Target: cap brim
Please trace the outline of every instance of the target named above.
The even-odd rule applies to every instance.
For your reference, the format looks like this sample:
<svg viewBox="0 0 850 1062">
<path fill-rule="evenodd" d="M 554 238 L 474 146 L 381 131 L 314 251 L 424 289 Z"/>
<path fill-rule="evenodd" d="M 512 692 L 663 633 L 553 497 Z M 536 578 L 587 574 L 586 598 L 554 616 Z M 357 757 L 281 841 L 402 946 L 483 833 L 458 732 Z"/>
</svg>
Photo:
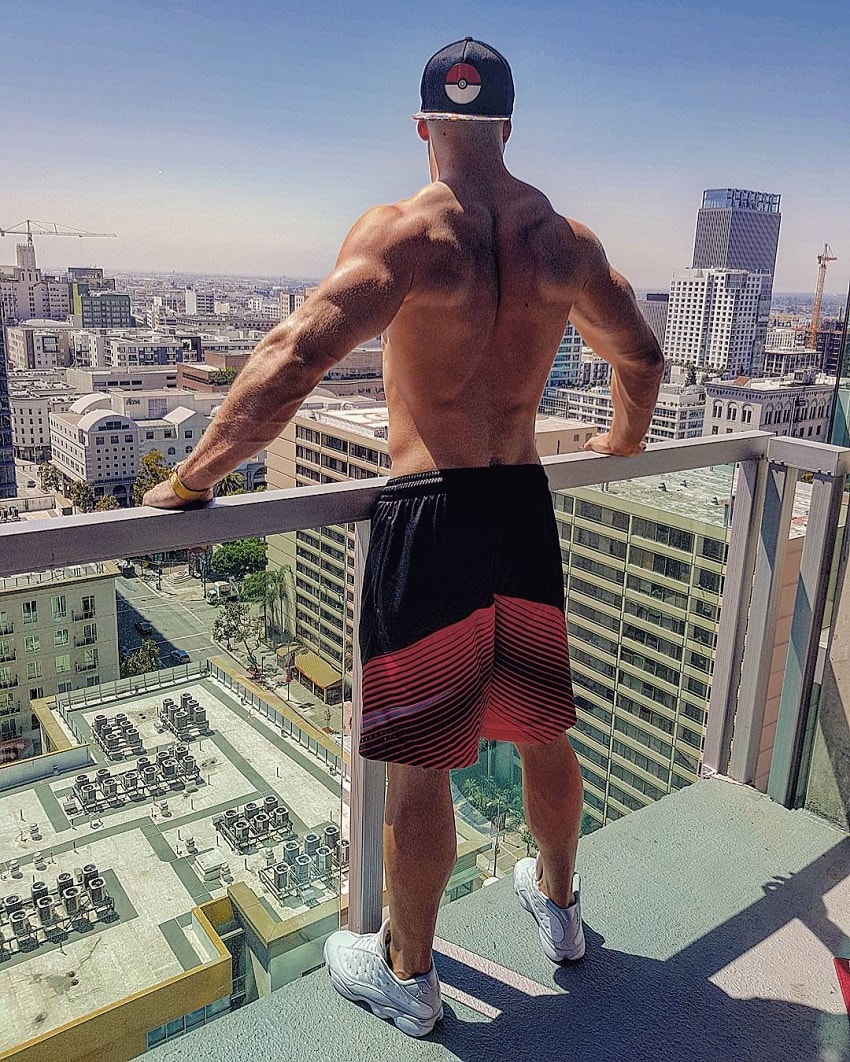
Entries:
<svg viewBox="0 0 850 1062">
<path fill-rule="evenodd" d="M 502 122 L 511 120 L 511 116 L 487 116 L 468 114 L 461 114 L 450 112 L 418 112 L 411 116 L 413 120 L 438 121 L 464 121 L 487 122 Z"/>
</svg>

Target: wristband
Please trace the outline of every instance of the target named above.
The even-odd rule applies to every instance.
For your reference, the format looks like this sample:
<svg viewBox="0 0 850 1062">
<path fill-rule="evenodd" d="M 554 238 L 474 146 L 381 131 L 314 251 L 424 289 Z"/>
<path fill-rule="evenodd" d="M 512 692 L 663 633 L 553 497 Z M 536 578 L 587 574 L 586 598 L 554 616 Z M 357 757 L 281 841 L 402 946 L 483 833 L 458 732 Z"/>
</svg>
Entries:
<svg viewBox="0 0 850 1062">
<path fill-rule="evenodd" d="M 169 484 L 176 495 L 183 500 L 188 501 L 195 501 L 205 496 L 208 492 L 209 488 L 199 491 L 192 490 L 186 487 L 181 481 L 178 474 L 178 470 L 176 467 L 171 473 L 169 479 Z"/>
</svg>

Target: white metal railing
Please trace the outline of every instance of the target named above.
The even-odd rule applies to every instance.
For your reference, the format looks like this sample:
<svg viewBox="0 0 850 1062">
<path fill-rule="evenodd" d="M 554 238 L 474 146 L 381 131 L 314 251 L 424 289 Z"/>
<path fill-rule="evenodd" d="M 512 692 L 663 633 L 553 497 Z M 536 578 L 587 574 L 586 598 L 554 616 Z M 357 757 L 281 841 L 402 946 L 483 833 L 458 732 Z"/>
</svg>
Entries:
<svg viewBox="0 0 850 1062">
<path fill-rule="evenodd" d="M 752 783 L 759 747 L 782 572 L 782 558 L 789 531 L 793 493 L 800 471 L 813 474 L 812 497 L 769 788 L 776 799 L 793 804 L 801 773 L 802 744 L 822 622 L 827 581 L 837 533 L 837 514 L 850 464 L 850 450 L 755 432 L 657 444 L 635 458 L 604 457 L 583 452 L 542 459 L 553 491 L 726 464 L 739 464 L 739 473 L 730 526 L 728 559 L 718 632 L 704 756 L 705 769 Z M 360 721 L 360 681 L 357 624 L 370 515 L 385 479 L 375 479 L 219 499 L 204 508 L 176 512 L 138 508 L 41 522 L 0 525 L 0 577 L 22 573 L 336 524 L 355 523 L 355 635 L 353 675 L 354 714 L 352 740 L 350 924 L 354 930 L 375 929 L 380 919 L 382 892 L 381 833 L 385 779 L 383 764 L 362 760 L 356 753 Z"/>
</svg>

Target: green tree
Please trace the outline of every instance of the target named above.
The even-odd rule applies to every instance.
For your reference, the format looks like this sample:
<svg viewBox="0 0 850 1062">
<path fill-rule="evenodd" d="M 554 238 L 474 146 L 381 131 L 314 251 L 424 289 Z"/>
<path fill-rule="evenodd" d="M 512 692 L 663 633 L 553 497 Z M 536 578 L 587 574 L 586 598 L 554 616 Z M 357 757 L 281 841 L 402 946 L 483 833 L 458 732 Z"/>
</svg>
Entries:
<svg viewBox="0 0 850 1062">
<path fill-rule="evenodd" d="M 259 623 L 250 616 L 248 604 L 241 601 L 236 602 L 230 601 L 225 604 L 224 608 L 213 623 L 213 636 L 216 640 L 224 643 L 229 651 L 232 647 L 232 642 L 242 642 L 251 664 L 256 664 L 255 652 L 259 645 Z"/>
<path fill-rule="evenodd" d="M 132 494 L 132 505 L 141 505 L 143 496 L 147 491 L 168 478 L 170 474 L 170 470 L 162 454 L 156 450 L 152 450 L 142 457 L 139 470 L 133 485 Z"/>
<path fill-rule="evenodd" d="M 38 474 L 42 489 L 46 491 L 55 491 L 60 489 L 61 485 L 61 478 L 58 470 L 51 462 L 43 462 L 38 469 Z"/>
<path fill-rule="evenodd" d="M 253 572 L 264 571 L 267 566 L 267 546 L 264 540 L 257 538 L 249 538 L 221 545 L 214 552 L 211 560 L 213 571 L 223 576 L 242 579 Z"/>
<path fill-rule="evenodd" d="M 215 386 L 228 386 L 235 381 L 237 374 L 237 370 L 233 368 L 227 368 L 216 370 L 209 375 L 209 382 Z"/>
<path fill-rule="evenodd" d="M 111 494 L 107 494 L 98 500 L 94 507 L 94 511 L 99 512 L 115 510 L 120 508 L 120 504 L 115 496 Z"/>
<path fill-rule="evenodd" d="M 144 639 L 139 648 L 128 654 L 121 661 L 121 677 L 127 677 L 139 675 L 158 670 L 160 665 L 160 651 L 157 642 L 152 639 Z"/>
<path fill-rule="evenodd" d="M 272 577 L 273 573 L 268 571 L 256 571 L 248 574 L 243 581 L 240 591 L 240 599 L 244 602 L 257 603 L 261 605 L 262 610 L 264 638 L 268 641 L 269 633 L 269 611 L 274 608 L 276 597 L 276 590 Z"/>
<path fill-rule="evenodd" d="M 69 493 L 69 497 L 75 508 L 84 513 L 89 513 L 93 511 L 95 504 L 95 500 L 93 491 L 90 485 L 86 481 L 80 480 L 72 482 Z"/>
<path fill-rule="evenodd" d="M 219 497 L 229 496 L 244 493 L 244 478 L 242 474 L 234 471 L 229 473 L 216 483 L 214 487 L 214 496 Z"/>
</svg>

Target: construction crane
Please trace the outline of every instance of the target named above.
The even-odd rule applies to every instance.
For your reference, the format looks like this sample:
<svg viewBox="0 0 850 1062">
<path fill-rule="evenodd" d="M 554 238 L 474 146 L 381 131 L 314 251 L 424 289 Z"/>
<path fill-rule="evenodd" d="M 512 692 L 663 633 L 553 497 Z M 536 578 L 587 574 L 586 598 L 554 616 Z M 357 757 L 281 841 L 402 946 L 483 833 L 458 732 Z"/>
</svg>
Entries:
<svg viewBox="0 0 850 1062">
<path fill-rule="evenodd" d="M 44 236 L 67 236 L 83 238 L 118 238 L 116 233 L 103 233 L 78 230 L 61 225 L 55 222 L 41 222 L 30 219 L 26 220 L 8 228 L 0 227 L 0 237 L 8 235 L 26 235 L 28 245 L 33 246 L 33 235 Z"/>
<path fill-rule="evenodd" d="M 816 347 L 817 336 L 819 328 L 822 302 L 826 271 L 829 262 L 836 261 L 838 257 L 833 255 L 831 249 L 828 244 L 824 244 L 823 252 L 818 255 L 818 277 L 812 312 L 812 318 L 808 338 L 808 345 L 811 349 Z"/>
</svg>

